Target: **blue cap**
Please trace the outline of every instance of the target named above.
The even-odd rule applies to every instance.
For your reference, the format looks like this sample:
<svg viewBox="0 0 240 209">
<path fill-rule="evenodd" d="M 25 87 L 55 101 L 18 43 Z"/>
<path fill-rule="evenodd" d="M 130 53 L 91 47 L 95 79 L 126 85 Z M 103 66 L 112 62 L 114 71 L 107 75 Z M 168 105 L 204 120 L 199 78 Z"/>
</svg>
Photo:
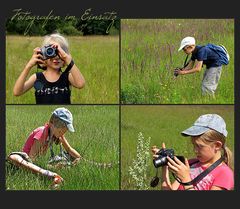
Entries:
<svg viewBox="0 0 240 209">
<path fill-rule="evenodd" d="M 194 123 L 194 125 L 180 133 L 184 136 L 197 136 L 201 135 L 207 131 L 210 130 L 214 130 L 222 134 L 226 137 L 227 137 L 228 131 L 227 133 L 225 121 L 224 122 L 223 118 L 216 114 L 207 114 L 200 116 Z"/>
<path fill-rule="evenodd" d="M 73 132 L 75 131 L 73 125 L 73 118 L 71 112 L 67 109 L 63 107 L 55 109 L 53 113 L 51 114 L 54 114 L 56 116 L 65 123 L 69 131 Z"/>
</svg>

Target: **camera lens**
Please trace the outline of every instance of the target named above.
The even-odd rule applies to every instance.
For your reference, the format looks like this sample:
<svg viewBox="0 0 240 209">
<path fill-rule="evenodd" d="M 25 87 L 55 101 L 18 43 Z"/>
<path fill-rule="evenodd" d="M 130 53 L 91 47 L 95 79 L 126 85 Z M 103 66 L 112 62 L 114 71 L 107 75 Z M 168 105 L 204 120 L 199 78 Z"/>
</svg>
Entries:
<svg viewBox="0 0 240 209">
<path fill-rule="evenodd" d="M 167 157 L 160 157 L 158 158 L 154 160 L 153 159 L 153 163 L 156 168 L 167 165 L 167 160 L 168 162 Z"/>
<path fill-rule="evenodd" d="M 48 47 L 46 50 L 46 55 L 50 57 L 52 57 L 55 53 L 55 51 L 52 47 Z"/>
</svg>

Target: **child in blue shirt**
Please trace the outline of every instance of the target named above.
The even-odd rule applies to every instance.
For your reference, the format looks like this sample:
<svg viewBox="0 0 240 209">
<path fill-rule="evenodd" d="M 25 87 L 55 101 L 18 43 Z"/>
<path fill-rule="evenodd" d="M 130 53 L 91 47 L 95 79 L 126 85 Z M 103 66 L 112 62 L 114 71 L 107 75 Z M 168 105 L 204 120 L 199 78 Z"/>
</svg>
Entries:
<svg viewBox="0 0 240 209">
<path fill-rule="evenodd" d="M 225 64 L 222 60 L 218 53 L 214 50 L 207 46 L 200 46 L 195 44 L 195 39 L 192 37 L 185 37 L 181 42 L 181 43 L 180 47 L 178 51 L 184 50 L 182 51 L 188 55 L 192 55 L 189 63 L 183 69 L 179 69 L 175 70 L 175 75 L 183 75 L 198 72 L 201 70 L 203 65 L 206 65 L 206 70 L 203 77 L 202 84 L 202 91 L 203 95 L 209 94 L 210 95 L 214 95 L 218 85 L 219 80 L 221 76 L 222 66 L 223 65 Z M 224 46 L 221 46 L 226 53 L 228 61 L 229 61 L 229 56 L 227 51 Z"/>
</svg>

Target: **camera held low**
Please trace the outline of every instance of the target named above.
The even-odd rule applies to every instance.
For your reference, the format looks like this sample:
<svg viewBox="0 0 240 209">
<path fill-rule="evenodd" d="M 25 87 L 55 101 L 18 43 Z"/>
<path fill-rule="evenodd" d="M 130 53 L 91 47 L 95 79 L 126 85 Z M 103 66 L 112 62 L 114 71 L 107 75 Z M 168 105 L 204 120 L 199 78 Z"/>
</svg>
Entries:
<svg viewBox="0 0 240 209">
<path fill-rule="evenodd" d="M 156 168 L 160 167 L 165 166 L 167 165 L 168 161 L 167 157 L 170 157 L 173 161 L 174 159 L 174 150 L 172 149 L 160 149 L 159 152 L 158 152 L 155 154 L 159 156 L 157 158 L 153 160 L 153 163 Z M 176 156 L 178 159 L 184 163 L 185 160 L 183 156 Z"/>
<path fill-rule="evenodd" d="M 174 71 L 174 76 L 177 77 L 178 75 L 178 71 L 184 69 L 182 68 L 175 68 Z"/>
<path fill-rule="evenodd" d="M 57 49 L 53 47 L 51 46 L 53 45 L 48 45 L 46 46 L 45 46 L 40 49 L 41 50 L 40 54 L 41 53 L 43 57 L 43 60 L 46 60 L 54 57 L 57 56 Z"/>
</svg>

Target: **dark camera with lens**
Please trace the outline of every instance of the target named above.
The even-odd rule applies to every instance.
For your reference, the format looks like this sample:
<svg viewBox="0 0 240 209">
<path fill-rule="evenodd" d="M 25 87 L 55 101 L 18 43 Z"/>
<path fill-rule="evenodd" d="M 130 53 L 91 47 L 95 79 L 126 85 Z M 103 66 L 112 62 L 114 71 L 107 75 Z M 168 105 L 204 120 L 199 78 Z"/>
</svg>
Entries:
<svg viewBox="0 0 240 209">
<path fill-rule="evenodd" d="M 165 166 L 167 165 L 168 161 L 167 157 L 170 157 L 173 161 L 174 159 L 174 150 L 172 149 L 160 149 L 159 152 L 158 152 L 155 154 L 159 156 L 157 158 L 153 160 L 153 163 L 156 168 L 160 167 Z M 184 163 L 185 161 L 184 157 L 182 156 L 176 156 L 180 161 Z"/>
<path fill-rule="evenodd" d="M 182 68 L 175 68 L 174 71 L 174 76 L 177 77 L 178 75 L 178 71 L 184 69 Z"/>
<path fill-rule="evenodd" d="M 45 46 L 39 49 L 41 50 L 40 54 L 41 53 L 43 57 L 43 60 L 46 60 L 54 57 L 57 56 L 57 49 L 53 47 L 51 46 L 53 45 L 49 45 Z"/>
</svg>

